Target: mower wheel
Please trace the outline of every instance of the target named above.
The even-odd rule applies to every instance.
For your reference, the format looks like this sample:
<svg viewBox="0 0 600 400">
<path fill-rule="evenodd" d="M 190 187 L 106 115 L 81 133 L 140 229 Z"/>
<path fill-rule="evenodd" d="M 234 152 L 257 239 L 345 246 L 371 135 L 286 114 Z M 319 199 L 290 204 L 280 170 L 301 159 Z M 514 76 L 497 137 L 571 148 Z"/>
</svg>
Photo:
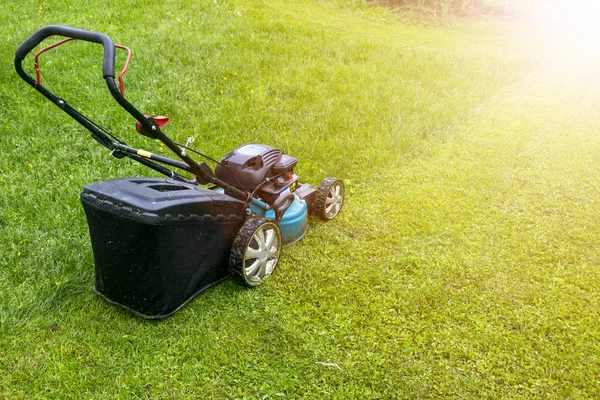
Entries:
<svg viewBox="0 0 600 400">
<path fill-rule="evenodd" d="M 343 205 L 345 192 L 343 181 L 333 178 L 324 178 L 318 188 L 313 203 L 311 207 L 311 211 L 322 220 L 328 221 L 336 217 L 339 213 Z"/>
<path fill-rule="evenodd" d="M 274 222 L 261 218 L 250 217 L 244 224 L 236 236 L 232 244 L 229 262 L 229 271 L 234 278 L 243 284 L 249 287 L 259 286 L 272 274 L 276 267 L 280 256 L 282 244 L 282 239 L 280 229 Z"/>
</svg>

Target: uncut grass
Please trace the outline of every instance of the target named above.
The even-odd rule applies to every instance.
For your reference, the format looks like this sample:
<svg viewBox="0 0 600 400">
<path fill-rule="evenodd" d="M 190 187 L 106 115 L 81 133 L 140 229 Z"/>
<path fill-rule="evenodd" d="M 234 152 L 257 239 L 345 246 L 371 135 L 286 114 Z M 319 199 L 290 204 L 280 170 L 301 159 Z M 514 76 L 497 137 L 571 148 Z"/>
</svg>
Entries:
<svg viewBox="0 0 600 400">
<path fill-rule="evenodd" d="M 157 323 L 138 320 L 92 295 L 93 261 L 84 217 L 77 196 L 85 183 L 109 178 L 153 174 L 144 168 L 111 158 L 81 128 L 19 80 L 9 64 L 4 64 L 0 89 L 5 134 L 1 136 L 0 283 L 0 366 L 4 373 L 0 393 L 7 397 L 264 397 L 372 397 L 496 393 L 525 378 L 528 372 L 515 367 L 514 377 L 482 365 L 475 375 L 467 373 L 488 343 L 488 319 L 459 302 L 458 289 L 448 290 L 441 267 L 454 256 L 452 272 L 465 282 L 471 277 L 457 268 L 467 255 L 443 253 L 452 241 L 427 214 L 444 215 L 432 205 L 406 220 L 407 205 L 424 203 L 420 196 L 403 200 L 409 175 L 404 169 L 407 150 L 427 137 L 460 125 L 473 108 L 519 77 L 523 60 L 504 43 L 495 27 L 426 28 L 395 24 L 385 11 L 308 2 L 202 2 L 170 1 L 159 4 L 80 2 L 71 6 L 58 2 L 10 4 L 3 18 L 9 45 L 0 49 L 3 60 L 10 60 L 17 45 L 39 26 L 56 22 L 104 32 L 134 50 L 134 62 L 126 78 L 126 96 L 145 113 L 167 115 L 173 119 L 165 131 L 181 142 L 193 135 L 196 147 L 218 157 L 239 144 L 254 141 L 272 144 L 299 158 L 302 178 L 315 184 L 327 174 L 348 180 L 349 201 L 342 217 L 329 225 L 312 220 L 309 235 L 299 244 L 286 248 L 278 273 L 264 288 L 249 291 L 228 281 L 203 294 L 170 319 Z M 134 145 L 158 152 L 158 144 L 136 137 L 131 120 L 113 104 L 100 80 L 100 49 L 75 42 L 43 56 L 43 78 L 66 99 Z M 472 260 L 476 284 L 490 272 Z M 454 335 L 471 332 L 475 347 Z M 477 315 L 483 320 L 479 331 L 469 330 Z M 497 319 L 510 310 L 510 303 L 501 303 Z M 586 372 L 574 372 L 572 379 L 587 380 Z M 321 366 L 314 362 L 336 363 L 340 368 Z M 444 326 L 448 320 L 457 322 L 455 330 Z M 471 301 L 478 287 L 466 292 Z M 497 362 L 493 354 L 483 361 Z M 423 260 L 434 260 L 422 269 Z M 498 341 L 507 335 L 501 328 Z M 543 347 L 544 338 L 533 342 Z"/>
</svg>

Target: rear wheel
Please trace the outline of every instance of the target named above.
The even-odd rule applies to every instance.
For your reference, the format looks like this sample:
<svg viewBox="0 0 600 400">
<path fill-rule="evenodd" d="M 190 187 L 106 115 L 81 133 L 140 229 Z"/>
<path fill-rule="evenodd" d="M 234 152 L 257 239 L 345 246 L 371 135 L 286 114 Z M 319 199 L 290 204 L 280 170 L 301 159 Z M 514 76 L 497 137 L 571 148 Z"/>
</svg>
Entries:
<svg viewBox="0 0 600 400">
<path fill-rule="evenodd" d="M 327 221 L 333 219 L 339 214 L 344 202 L 345 191 L 343 182 L 341 180 L 333 178 L 325 178 L 318 187 L 312 207 L 313 213 L 323 220 Z"/>
<path fill-rule="evenodd" d="M 229 269 L 231 274 L 240 282 L 249 287 L 259 286 L 272 274 L 276 267 L 281 253 L 282 241 L 280 229 L 275 223 L 261 218 L 249 218 L 244 224 L 236 236 L 232 245 L 229 263 Z"/>
</svg>

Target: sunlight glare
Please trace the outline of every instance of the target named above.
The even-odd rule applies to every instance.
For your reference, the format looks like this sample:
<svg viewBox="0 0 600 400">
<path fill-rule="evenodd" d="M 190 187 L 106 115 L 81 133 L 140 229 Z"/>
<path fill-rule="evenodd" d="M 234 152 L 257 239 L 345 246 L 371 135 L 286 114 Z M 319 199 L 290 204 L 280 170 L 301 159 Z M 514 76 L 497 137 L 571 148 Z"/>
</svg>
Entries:
<svg viewBox="0 0 600 400">
<path fill-rule="evenodd" d="M 595 0 L 581 0 L 577 1 L 561 0 L 553 1 L 538 1 L 533 4 L 528 13 L 533 23 L 534 32 L 538 40 L 545 59 L 550 62 L 557 62 L 563 65 L 567 64 L 572 68 L 587 68 L 600 63 L 600 2 Z"/>
</svg>

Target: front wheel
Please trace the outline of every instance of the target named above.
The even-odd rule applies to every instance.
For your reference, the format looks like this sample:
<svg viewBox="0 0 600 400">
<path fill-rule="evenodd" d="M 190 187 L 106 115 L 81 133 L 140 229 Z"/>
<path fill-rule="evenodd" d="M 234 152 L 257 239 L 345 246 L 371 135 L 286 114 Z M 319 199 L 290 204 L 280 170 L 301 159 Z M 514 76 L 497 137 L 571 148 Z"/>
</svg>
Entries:
<svg viewBox="0 0 600 400">
<path fill-rule="evenodd" d="M 236 236 L 232 244 L 229 262 L 229 268 L 231 275 L 243 284 L 249 287 L 259 286 L 272 274 L 276 267 L 281 253 L 282 241 L 280 229 L 275 223 L 261 218 L 249 218 L 244 224 Z"/>
<path fill-rule="evenodd" d="M 334 218 L 339 214 L 344 202 L 345 191 L 343 182 L 341 180 L 333 178 L 325 178 L 318 187 L 312 207 L 312 212 L 322 220 L 328 221 Z"/>
</svg>

